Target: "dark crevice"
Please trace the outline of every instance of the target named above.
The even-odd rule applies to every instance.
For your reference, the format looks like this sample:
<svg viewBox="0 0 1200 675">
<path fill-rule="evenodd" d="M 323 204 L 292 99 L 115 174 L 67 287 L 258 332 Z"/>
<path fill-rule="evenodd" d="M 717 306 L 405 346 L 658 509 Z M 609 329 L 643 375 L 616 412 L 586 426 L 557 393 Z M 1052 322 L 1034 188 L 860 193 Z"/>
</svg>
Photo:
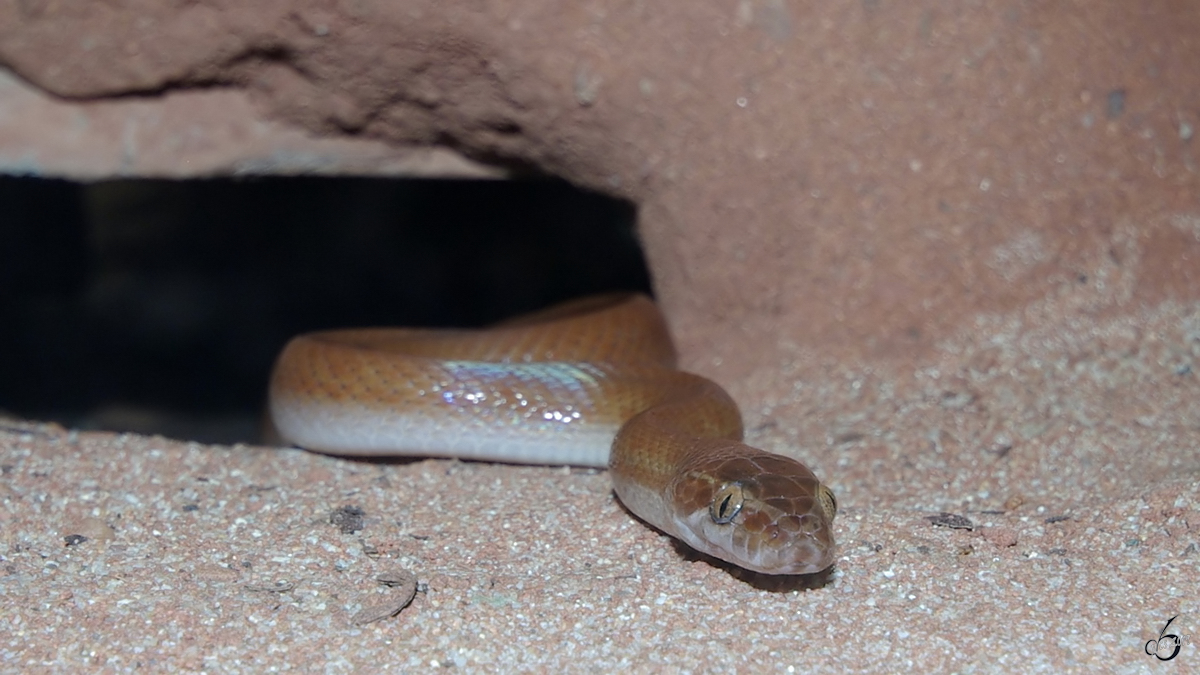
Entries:
<svg viewBox="0 0 1200 675">
<path fill-rule="evenodd" d="M 615 290 L 649 290 L 649 279 L 634 232 L 635 206 L 551 180 L 493 181 L 431 181 L 309 177 L 183 181 L 135 180 L 83 184 L 28 178 L 0 178 L 0 330 L 0 410 L 35 419 L 54 419 L 72 427 L 139 431 L 212 442 L 252 441 L 273 356 L 289 336 L 314 329 L 358 325 L 478 326 L 580 295 Z"/>
</svg>

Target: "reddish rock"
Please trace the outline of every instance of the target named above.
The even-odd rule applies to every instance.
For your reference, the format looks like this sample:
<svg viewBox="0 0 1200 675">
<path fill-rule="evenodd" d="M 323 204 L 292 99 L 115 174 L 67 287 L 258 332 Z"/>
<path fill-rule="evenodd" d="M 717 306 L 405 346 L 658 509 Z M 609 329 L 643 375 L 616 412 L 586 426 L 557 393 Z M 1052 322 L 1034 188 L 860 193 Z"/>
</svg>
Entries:
<svg viewBox="0 0 1200 675">
<path fill-rule="evenodd" d="M 1004 311 L 1090 277 L 1108 257 L 1138 277 L 1136 298 L 1197 297 L 1196 194 L 1200 193 L 1191 131 L 1200 123 L 1192 95 L 1200 86 L 1200 12 L 1184 2 L 1011 5 L 948 8 L 938 3 L 739 3 L 737 7 L 599 2 L 581 6 L 526 0 L 475 4 L 358 2 L 171 3 L 127 0 L 102 3 L 23 2 L 0 5 L 0 60 L 36 85 L 61 96 L 94 99 L 142 94 L 152 101 L 176 89 L 199 87 L 251 93 L 264 119 L 291 123 L 315 135 L 374 139 L 393 144 L 447 143 L 469 155 L 527 162 L 584 185 L 631 198 L 641 206 L 641 227 L 660 293 L 678 330 L 687 364 L 731 382 L 779 358 L 777 340 L 839 352 L 850 359 L 921 354 L 972 312 Z"/>
</svg>

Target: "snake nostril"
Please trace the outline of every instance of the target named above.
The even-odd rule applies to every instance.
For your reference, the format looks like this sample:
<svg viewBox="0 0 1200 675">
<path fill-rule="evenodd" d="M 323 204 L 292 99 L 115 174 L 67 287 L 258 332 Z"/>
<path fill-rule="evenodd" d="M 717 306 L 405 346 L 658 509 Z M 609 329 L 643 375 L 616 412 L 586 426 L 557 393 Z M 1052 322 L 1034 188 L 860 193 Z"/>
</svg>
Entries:
<svg viewBox="0 0 1200 675">
<path fill-rule="evenodd" d="M 710 505 L 710 517 L 716 524 L 726 524 L 732 521 L 741 510 L 744 500 L 742 486 L 736 482 L 724 486 L 718 491 Z"/>
</svg>

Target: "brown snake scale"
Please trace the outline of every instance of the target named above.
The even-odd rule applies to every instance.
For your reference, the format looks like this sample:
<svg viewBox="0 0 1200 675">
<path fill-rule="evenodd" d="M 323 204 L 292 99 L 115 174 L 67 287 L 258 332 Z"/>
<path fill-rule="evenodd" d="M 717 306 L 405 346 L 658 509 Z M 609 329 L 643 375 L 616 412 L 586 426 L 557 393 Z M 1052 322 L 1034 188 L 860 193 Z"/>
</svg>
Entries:
<svg viewBox="0 0 1200 675">
<path fill-rule="evenodd" d="M 717 383 L 674 369 L 675 354 L 665 323 L 653 302 L 640 294 L 585 298 L 482 330 L 358 329 L 314 333 L 294 338 L 279 356 L 270 383 L 270 411 L 282 438 L 306 449 L 337 454 L 451 456 L 509 462 L 608 466 L 617 497 L 638 517 L 698 550 L 756 572 L 772 574 L 808 574 L 830 567 L 836 554 L 831 525 L 837 508 L 833 493 L 800 461 L 744 445 L 738 407 Z"/>
</svg>

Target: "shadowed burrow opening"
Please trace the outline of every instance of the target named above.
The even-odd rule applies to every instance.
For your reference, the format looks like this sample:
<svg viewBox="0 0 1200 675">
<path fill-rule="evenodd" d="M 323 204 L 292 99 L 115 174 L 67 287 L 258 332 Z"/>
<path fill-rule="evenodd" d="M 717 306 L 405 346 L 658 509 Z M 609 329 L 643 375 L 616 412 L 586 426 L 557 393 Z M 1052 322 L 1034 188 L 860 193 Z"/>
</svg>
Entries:
<svg viewBox="0 0 1200 675">
<path fill-rule="evenodd" d="M 32 178 L 0 177 L 0 414 L 58 422 L 70 428 L 131 431 L 213 443 L 255 442 L 260 431 L 266 384 L 273 358 L 289 337 L 306 331 L 347 326 L 479 326 L 575 297 L 604 291 L 649 290 L 649 274 L 634 232 L 636 209 L 631 203 L 584 191 L 559 180 L 452 180 L 296 177 L 196 180 L 118 180 L 87 184 Z"/>
</svg>

